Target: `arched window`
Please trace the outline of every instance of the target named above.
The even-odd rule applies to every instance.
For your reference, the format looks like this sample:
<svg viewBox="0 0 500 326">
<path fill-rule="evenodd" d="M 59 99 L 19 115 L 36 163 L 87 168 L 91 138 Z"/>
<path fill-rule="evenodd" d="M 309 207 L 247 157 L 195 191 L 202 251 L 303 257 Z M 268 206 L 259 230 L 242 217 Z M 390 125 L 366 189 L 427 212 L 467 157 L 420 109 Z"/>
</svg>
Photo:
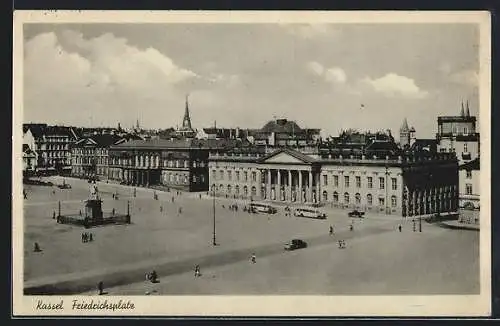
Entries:
<svg viewBox="0 0 500 326">
<path fill-rule="evenodd" d="M 371 194 L 367 194 L 367 203 L 370 207 L 373 203 L 373 198 Z"/>
<path fill-rule="evenodd" d="M 339 196 L 337 192 L 334 192 L 333 195 L 333 199 L 334 203 L 338 203 L 339 201 Z"/>
<path fill-rule="evenodd" d="M 397 205 L 397 200 L 396 196 L 393 195 L 391 198 L 391 205 L 392 207 L 396 207 Z"/>
<path fill-rule="evenodd" d="M 251 190 L 251 194 L 252 196 L 256 196 L 256 187 L 254 186 L 252 186 Z"/>
<path fill-rule="evenodd" d="M 360 204 L 361 202 L 361 195 L 358 193 L 356 193 L 355 196 L 355 202 L 356 204 Z"/>
<path fill-rule="evenodd" d="M 327 201 L 328 200 L 328 196 L 327 191 L 323 191 L 322 195 L 323 197 L 323 201 Z"/>
<path fill-rule="evenodd" d="M 244 195 L 245 197 L 248 196 L 248 188 L 249 187 L 245 186 L 243 188 Z"/>
<path fill-rule="evenodd" d="M 222 183 L 221 185 L 220 183 L 218 191 L 223 192 L 224 190 Z"/>
<path fill-rule="evenodd" d="M 345 204 L 349 204 L 350 199 L 349 197 L 349 193 L 345 192 L 347 193 L 344 193 L 344 202 Z"/>
<path fill-rule="evenodd" d="M 231 189 L 232 191 L 231 186 L 232 185 L 228 185 L 227 188 L 227 193 L 230 194 L 231 194 Z"/>
<path fill-rule="evenodd" d="M 235 195 L 237 195 L 238 197 L 239 193 L 239 187 L 237 184 L 235 187 Z"/>
</svg>

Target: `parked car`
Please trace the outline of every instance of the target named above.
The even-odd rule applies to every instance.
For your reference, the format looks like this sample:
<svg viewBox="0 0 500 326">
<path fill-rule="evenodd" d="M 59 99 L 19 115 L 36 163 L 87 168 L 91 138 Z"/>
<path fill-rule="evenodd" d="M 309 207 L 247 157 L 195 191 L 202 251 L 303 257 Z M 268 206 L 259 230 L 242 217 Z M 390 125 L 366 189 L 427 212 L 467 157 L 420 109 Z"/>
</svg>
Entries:
<svg viewBox="0 0 500 326">
<path fill-rule="evenodd" d="M 326 213 L 314 208 L 309 208 L 305 207 L 307 208 L 296 208 L 294 212 L 294 215 L 300 217 L 306 217 L 318 219 L 326 219 L 327 216 Z"/>
<path fill-rule="evenodd" d="M 307 247 L 307 243 L 305 241 L 298 239 L 294 239 L 289 243 L 285 244 L 284 250 L 290 251 L 305 248 Z"/>
<path fill-rule="evenodd" d="M 273 214 L 277 213 L 277 209 L 274 207 L 268 204 L 262 203 L 256 203 L 252 202 L 249 206 L 250 211 L 253 212 L 265 213 L 269 214 Z"/>
<path fill-rule="evenodd" d="M 64 189 L 71 189 L 71 185 L 65 183 L 57 186 L 59 187 L 57 188 Z"/>
<path fill-rule="evenodd" d="M 353 217 L 364 218 L 365 212 L 361 212 L 357 210 L 354 210 L 348 213 L 348 215 L 349 217 Z"/>
</svg>

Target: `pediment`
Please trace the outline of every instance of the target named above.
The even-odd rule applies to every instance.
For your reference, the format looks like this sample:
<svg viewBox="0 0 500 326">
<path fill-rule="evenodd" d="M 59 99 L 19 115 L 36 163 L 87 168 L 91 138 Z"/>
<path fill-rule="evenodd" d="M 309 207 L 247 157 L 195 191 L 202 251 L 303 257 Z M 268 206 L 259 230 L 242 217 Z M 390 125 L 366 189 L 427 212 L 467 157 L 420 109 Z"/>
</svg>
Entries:
<svg viewBox="0 0 500 326">
<path fill-rule="evenodd" d="M 268 158 L 263 162 L 266 163 L 308 163 L 295 157 L 289 154 L 284 152 L 280 152 Z"/>
</svg>

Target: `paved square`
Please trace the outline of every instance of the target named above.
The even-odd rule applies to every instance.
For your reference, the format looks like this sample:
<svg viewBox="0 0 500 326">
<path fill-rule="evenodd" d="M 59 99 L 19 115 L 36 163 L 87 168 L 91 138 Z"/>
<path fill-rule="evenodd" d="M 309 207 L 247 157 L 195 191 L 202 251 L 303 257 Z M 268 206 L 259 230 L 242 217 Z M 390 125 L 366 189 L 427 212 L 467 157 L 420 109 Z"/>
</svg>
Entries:
<svg viewBox="0 0 500 326">
<path fill-rule="evenodd" d="M 276 216 L 243 213 L 241 202 L 238 212 L 228 210 L 231 200 L 216 199 L 216 235 L 218 246 L 212 247 L 213 214 L 212 199 L 192 193 L 158 192 L 158 200 L 153 200 L 153 190 L 137 188 L 137 197 L 133 197 L 133 188 L 112 184 L 98 183 L 104 210 L 125 213 L 129 200 L 133 224 L 101 227 L 85 230 L 94 234 L 95 241 L 88 243 L 81 242 L 82 227 L 57 224 L 52 215 L 61 200 L 61 214 L 77 214 L 88 195 L 87 181 L 67 178 L 73 188 L 64 190 L 56 187 L 26 186 L 29 195 L 24 206 L 25 233 L 24 238 L 24 276 L 26 285 L 73 279 L 102 279 L 114 288 L 108 288 L 109 294 L 142 294 L 149 292 L 160 294 L 466 294 L 479 293 L 479 232 L 446 229 L 424 223 L 422 233 L 412 231 L 412 223 L 395 216 L 368 214 L 366 219 L 355 221 L 355 231 L 349 232 L 350 220 L 346 212 L 326 207 L 328 220 L 316 220 L 285 216 L 281 208 Z M 295 252 L 284 252 L 283 244 L 293 238 L 300 238 L 309 242 L 309 247 Z M 154 269 L 159 273 L 160 283 L 153 285 L 144 283 L 142 276 Z M 81 292 L 93 294 L 95 285 L 82 281 Z M 346 239 L 347 249 L 338 249 L 336 239 Z M 194 279 L 194 267 L 200 263 L 202 276 Z M 254 251 L 257 256 L 257 264 L 250 264 L 249 258 Z M 33 252 L 34 241 L 38 243 L 43 251 L 39 253 Z M 334 237 L 328 235 L 330 225 L 334 225 L 336 233 Z M 397 232 L 397 226 L 403 222 L 403 232 Z M 112 196 L 114 192 L 119 194 L 119 200 L 113 200 Z M 61 179 L 52 178 L 57 183 L 62 183 Z"/>
</svg>

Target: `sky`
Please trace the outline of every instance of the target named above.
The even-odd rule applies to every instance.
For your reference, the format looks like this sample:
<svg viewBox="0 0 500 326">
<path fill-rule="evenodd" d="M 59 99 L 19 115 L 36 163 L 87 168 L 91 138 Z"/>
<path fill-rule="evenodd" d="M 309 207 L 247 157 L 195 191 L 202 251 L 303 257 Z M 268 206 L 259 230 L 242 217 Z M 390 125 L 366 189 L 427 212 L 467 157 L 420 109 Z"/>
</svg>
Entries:
<svg viewBox="0 0 500 326">
<path fill-rule="evenodd" d="M 294 120 L 303 128 L 322 128 L 322 134 L 335 136 L 343 129 L 351 128 L 367 131 L 391 130 L 397 138 L 404 117 L 414 127 L 418 138 L 431 138 L 436 134 L 438 116 L 459 114 L 461 101 L 469 101 L 471 114 L 478 116 L 479 28 L 473 24 L 155 24 L 44 24 L 24 24 L 24 121 L 81 126 L 113 126 L 132 127 L 138 118 L 143 128 L 166 128 L 182 124 L 186 96 L 188 95 L 193 128 L 211 127 L 216 123 L 218 127 L 259 128 L 275 117 Z"/>
</svg>

